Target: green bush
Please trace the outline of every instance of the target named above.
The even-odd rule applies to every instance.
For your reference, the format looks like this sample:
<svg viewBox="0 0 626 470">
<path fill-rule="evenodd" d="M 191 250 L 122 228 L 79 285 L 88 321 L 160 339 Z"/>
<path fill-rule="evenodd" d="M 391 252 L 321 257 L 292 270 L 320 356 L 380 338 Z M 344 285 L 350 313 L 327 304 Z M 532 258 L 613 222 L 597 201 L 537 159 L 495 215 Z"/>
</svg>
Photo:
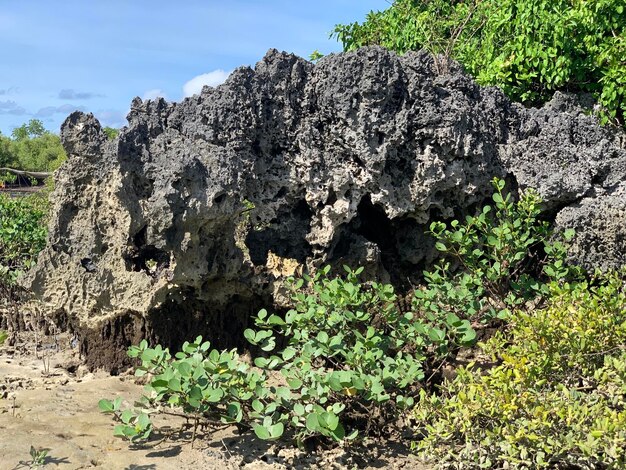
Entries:
<svg viewBox="0 0 626 470">
<path fill-rule="evenodd" d="M 454 219 L 449 225 L 443 222 L 432 222 L 429 233 L 436 239 L 435 247 L 444 255 L 433 270 L 424 273 L 426 285 L 415 293 L 414 310 L 438 315 L 453 313 L 461 318 L 483 323 L 496 319 L 505 320 L 513 309 L 541 299 L 548 291 L 547 282 L 551 280 L 563 281 L 579 278 L 582 274 L 579 269 L 566 265 L 566 242 L 575 235 L 570 229 L 559 236 L 554 236 L 547 222 L 539 220 L 541 199 L 534 190 L 526 190 L 515 203 L 510 194 L 505 193 L 505 182 L 494 177 L 492 184 L 494 188 L 493 205 L 486 205 L 476 216 L 467 216 L 464 223 Z"/>
<path fill-rule="evenodd" d="M 14 157 L 11 152 L 11 139 L 0 134 L 0 167 L 10 167 L 14 161 Z"/>
<path fill-rule="evenodd" d="M 103 130 L 109 140 L 113 140 L 119 135 L 120 129 L 116 128 L 108 127 L 108 126 L 103 128 Z"/>
<path fill-rule="evenodd" d="M 456 379 L 443 385 L 436 395 L 423 392 L 414 414 L 422 429 L 423 437 L 415 446 L 421 454 L 447 468 L 606 468 L 617 469 L 626 466 L 626 298 L 623 277 L 614 273 L 597 277 L 588 282 L 560 285 L 554 282 L 550 286 L 550 300 L 545 308 L 532 311 L 515 310 L 510 320 L 510 329 L 497 335 L 481 346 L 497 365 L 483 373 L 474 363 L 458 370 Z"/>
<path fill-rule="evenodd" d="M 0 285 L 13 285 L 19 275 L 30 268 L 36 261 L 38 253 L 42 250 L 46 243 L 47 231 L 45 224 L 47 213 L 47 201 L 37 195 L 20 198 L 13 198 L 9 196 L 0 194 Z"/>
<path fill-rule="evenodd" d="M 456 59 L 483 85 L 498 85 L 510 98 L 530 104 L 540 103 L 550 98 L 555 90 L 593 93 L 605 110 L 604 118 L 623 124 L 626 110 L 626 7 L 622 0 L 470 0 L 462 1 L 440 0 L 396 0 L 390 8 L 382 12 L 371 12 L 363 23 L 336 26 L 334 34 L 342 43 L 345 50 L 352 50 L 367 45 L 378 44 L 400 53 L 424 48 L 433 53 Z"/>
<path fill-rule="evenodd" d="M 279 439 L 285 432 L 299 444 L 312 437 L 320 437 L 338 441 L 355 437 L 359 431 L 369 434 L 378 434 L 397 425 L 401 415 L 414 405 L 414 399 L 425 376 L 426 358 L 443 360 L 451 344 L 470 344 L 474 338 L 471 327 L 454 316 L 429 321 L 398 310 L 393 286 L 375 283 L 363 284 L 356 279 L 361 270 L 348 270 L 346 278 L 328 278 L 329 267 L 313 277 L 294 281 L 294 307 L 283 318 L 262 310 L 255 319 L 258 330 L 247 329 L 243 334 L 250 343 L 269 353 L 273 353 L 277 344 L 286 342 L 286 346 L 274 354 L 255 358 L 253 367 L 241 360 L 235 351 L 216 351 L 199 337 L 193 344 L 186 343 L 173 359 L 168 350 L 160 347 L 149 348 L 146 342 L 130 349 L 129 354 L 142 360 L 136 375 L 151 374 L 143 409 L 120 410 L 121 401 L 101 400 L 102 411 L 114 414 L 121 423 L 114 433 L 135 440 L 148 437 L 153 428 L 148 414 L 160 406 L 175 407 L 195 420 L 196 427 L 201 422 L 218 420 L 250 428 L 262 439 Z"/>
</svg>

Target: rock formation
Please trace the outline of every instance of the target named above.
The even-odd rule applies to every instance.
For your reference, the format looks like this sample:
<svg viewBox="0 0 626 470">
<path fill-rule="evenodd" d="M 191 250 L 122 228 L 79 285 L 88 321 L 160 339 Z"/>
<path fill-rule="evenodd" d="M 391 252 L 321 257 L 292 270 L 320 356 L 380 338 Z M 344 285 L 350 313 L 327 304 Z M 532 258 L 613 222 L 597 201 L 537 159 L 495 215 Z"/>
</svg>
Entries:
<svg viewBox="0 0 626 470">
<path fill-rule="evenodd" d="M 580 237 L 571 254 L 582 265 L 609 267 L 624 263 L 625 190 L 626 156 L 623 133 L 600 126 L 567 96 L 558 94 L 542 109 L 528 109 L 510 102 L 497 88 L 481 88 L 455 66 L 445 76 L 435 73 L 431 56 L 422 52 L 399 56 L 380 48 L 365 48 L 353 53 L 330 55 L 315 65 L 293 55 L 271 50 L 255 68 L 238 68 L 223 85 L 176 103 L 134 99 L 126 126 L 115 141 L 108 141 L 94 116 L 75 112 L 64 123 L 61 134 L 69 158 L 57 174 L 48 244 L 27 282 L 50 316 L 76 330 L 89 365 L 114 369 L 125 361 L 125 346 L 144 337 L 175 347 L 184 340 L 202 333 L 218 346 L 234 345 L 252 312 L 281 303 L 284 277 L 328 263 L 366 266 L 368 275 L 403 283 L 413 282 L 434 256 L 432 242 L 425 234 L 430 221 L 460 216 L 478 207 L 491 193 L 490 178 L 506 177 L 512 190 L 535 187 L 544 199 L 548 215 L 563 227 L 576 227 Z"/>
</svg>

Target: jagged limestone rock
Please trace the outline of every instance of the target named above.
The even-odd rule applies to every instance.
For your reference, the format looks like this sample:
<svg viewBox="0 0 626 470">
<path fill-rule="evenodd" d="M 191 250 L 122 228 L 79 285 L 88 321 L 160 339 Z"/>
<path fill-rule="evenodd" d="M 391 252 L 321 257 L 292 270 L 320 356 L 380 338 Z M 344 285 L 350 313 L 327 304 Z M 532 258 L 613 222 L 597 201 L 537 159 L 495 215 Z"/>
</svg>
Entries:
<svg viewBox="0 0 626 470">
<path fill-rule="evenodd" d="M 315 65 L 295 56 L 271 50 L 255 68 L 238 68 L 225 83 L 179 102 L 133 100 L 128 123 L 115 141 L 108 141 L 94 116 L 74 112 L 64 123 L 61 135 L 69 158 L 57 174 L 49 241 L 27 283 L 52 317 L 76 331 L 90 366 L 114 369 L 125 362 L 125 346 L 144 337 L 173 346 L 200 333 L 222 346 L 235 344 L 251 313 L 261 307 L 285 304 L 284 278 L 328 263 L 366 266 L 368 275 L 408 286 L 434 257 L 433 242 L 424 234 L 430 221 L 456 217 L 473 210 L 491 194 L 490 179 L 505 176 L 513 190 L 534 186 L 545 199 L 548 213 L 565 226 L 575 225 L 583 238 L 604 237 L 601 218 L 592 212 L 623 186 L 626 158 L 623 133 L 601 127 L 568 96 L 558 95 L 542 109 L 527 109 L 512 103 L 496 88 L 480 88 L 454 64 L 446 75 L 434 73 L 432 57 L 423 52 L 401 56 L 376 47 L 326 57 Z M 574 255 L 579 262 L 609 267 L 622 262 L 625 240 L 616 233 L 611 242 L 591 251 L 582 243 Z M 623 211 L 615 210 L 614 228 L 623 224 Z"/>
</svg>

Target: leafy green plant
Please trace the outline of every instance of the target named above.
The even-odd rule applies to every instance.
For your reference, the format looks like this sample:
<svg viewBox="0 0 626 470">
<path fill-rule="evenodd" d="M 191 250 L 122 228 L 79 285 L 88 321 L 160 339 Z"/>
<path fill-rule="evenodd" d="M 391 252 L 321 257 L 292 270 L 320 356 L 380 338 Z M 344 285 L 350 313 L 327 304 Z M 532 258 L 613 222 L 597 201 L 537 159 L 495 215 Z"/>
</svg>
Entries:
<svg viewBox="0 0 626 470">
<path fill-rule="evenodd" d="M 514 310 L 510 320 L 510 329 L 491 338 L 482 348 L 496 366 L 484 372 L 473 364 L 458 370 L 456 379 L 443 384 L 438 393 L 423 393 L 414 413 L 422 429 L 423 438 L 416 442 L 416 448 L 424 456 L 448 468 L 624 468 L 626 460 L 626 296 L 622 272 L 597 276 L 588 282 L 559 284 L 553 281 L 550 285 L 550 300 L 545 308 L 532 311 Z"/>
<path fill-rule="evenodd" d="M 140 359 L 142 365 L 136 369 L 136 376 L 150 374 L 151 378 L 139 408 L 121 410 L 122 399 L 101 400 L 99 406 L 102 411 L 113 415 L 120 423 L 115 429 L 114 434 L 134 441 L 147 438 L 153 430 L 149 417 L 149 409 L 164 406 L 181 411 L 194 420 L 194 436 L 200 421 L 211 421 L 237 423 L 242 421 L 244 411 L 250 411 L 246 407 L 255 393 L 264 395 L 261 385 L 268 379 L 264 374 L 252 370 L 249 365 L 242 361 L 235 351 L 219 351 L 210 349 L 210 342 L 202 342 L 202 337 L 198 337 L 193 343 L 186 342 L 178 353 L 173 358 L 168 350 L 158 345 L 154 348 L 149 348 L 146 341 L 142 341 L 139 346 L 130 348 L 128 356 Z"/>
<path fill-rule="evenodd" d="M 324 54 L 323 54 L 317 50 L 315 50 L 310 54 L 309 58 L 312 62 L 316 62 L 320 60 L 320 59 L 324 57 Z"/>
<path fill-rule="evenodd" d="M 5 331 L 0 330 L 0 347 L 5 342 L 8 337 L 8 333 Z"/>
<path fill-rule="evenodd" d="M 291 400 L 299 405 L 288 405 L 290 424 L 296 431 L 296 438 L 301 440 L 317 433 L 338 440 L 346 436 L 346 423 L 352 430 L 363 429 L 366 434 L 379 432 L 386 426 L 394 426 L 403 410 L 413 405 L 418 386 L 425 378 L 425 364 L 427 356 L 446 357 L 441 345 L 449 343 L 470 342 L 472 338 L 460 334 L 456 325 L 450 328 L 442 320 L 432 323 L 411 312 L 402 313 L 397 306 L 397 298 L 392 286 L 373 282 L 365 285 L 357 281 L 362 268 L 353 271 L 346 267 L 347 278 L 328 278 L 329 266 L 312 278 L 306 277 L 295 282 L 295 308 L 289 311 L 284 318 L 261 311 L 256 319 L 257 330 L 248 329 L 244 333 L 248 341 L 267 351 L 273 351 L 280 337 L 287 339 L 287 346 L 278 355 L 255 359 L 256 366 L 278 368 L 289 387 Z"/>
<path fill-rule="evenodd" d="M 604 119 L 623 124 L 626 111 L 626 83 L 623 78 L 626 71 L 626 9 L 622 0 L 471 0 L 467 1 L 433 0 L 429 1 L 397 0 L 386 11 L 371 12 L 364 22 L 336 26 L 334 34 L 347 51 L 367 45 L 378 44 L 400 53 L 412 50 L 426 49 L 433 53 L 458 60 L 482 85 L 498 85 L 512 99 L 531 104 L 539 103 L 549 99 L 555 90 L 593 93 L 604 109 Z"/>
<path fill-rule="evenodd" d="M 293 281 L 295 307 L 283 317 L 261 310 L 255 320 L 257 329 L 247 329 L 243 334 L 248 341 L 269 355 L 254 359 L 254 366 L 242 361 L 235 351 L 216 351 L 199 337 L 192 343 L 186 343 L 174 357 L 159 345 L 150 349 L 145 341 L 129 350 L 129 355 L 141 360 L 136 375 L 150 374 L 150 381 L 140 407 L 121 410 L 121 400 L 100 400 L 100 409 L 115 416 L 120 423 L 115 430 L 116 435 L 134 440 L 146 439 L 153 429 L 148 415 L 154 411 L 181 413 L 193 420 L 194 436 L 199 425 L 214 422 L 232 423 L 253 430 L 259 439 L 274 440 L 287 434 L 299 444 L 310 438 L 325 438 L 337 441 L 354 438 L 359 431 L 369 434 L 378 434 L 398 424 L 402 414 L 412 407 L 425 375 L 425 358 L 429 356 L 429 364 L 444 360 L 453 345 L 470 344 L 474 338 L 470 326 L 451 318 L 430 322 L 411 312 L 399 312 L 393 286 L 375 283 L 362 284 L 357 280 L 362 269 L 353 271 L 346 267 L 346 278 L 328 278 L 329 266 L 315 276 Z M 276 352 L 278 344 L 287 344 Z"/>
<path fill-rule="evenodd" d="M 0 283 L 12 285 L 20 274 L 28 269 L 35 263 L 37 255 L 45 245 L 47 234 L 47 230 L 44 224 L 46 216 L 45 209 L 37 197 L 23 198 L 14 198 L 4 195 L 0 195 Z"/>
<path fill-rule="evenodd" d="M 45 461 L 49 451 L 49 449 L 40 448 L 36 448 L 31 445 L 29 453 L 30 453 L 31 459 L 29 466 L 31 469 L 44 467 Z"/>
<path fill-rule="evenodd" d="M 125 410 L 121 410 L 122 398 L 118 398 L 113 400 L 109 400 L 103 399 L 99 401 L 99 409 L 104 413 L 113 415 L 120 424 L 116 425 L 114 429 L 114 436 L 123 437 L 133 441 L 144 439 L 148 438 L 152 430 L 152 425 L 147 414 L 143 413 L 137 413 L 130 409 Z"/>
<path fill-rule="evenodd" d="M 13 173 L 9 173 L 11 172 L 3 171 L 5 172 L 0 172 L 0 187 L 4 187 L 7 183 L 10 184 L 14 183 L 17 179 L 17 176 Z"/>
<path fill-rule="evenodd" d="M 25 291 L 16 282 L 20 275 L 29 269 L 35 264 L 38 254 L 45 246 L 47 235 L 46 220 L 48 203 L 44 196 L 35 195 L 27 197 L 14 199 L 6 195 L 0 194 L 0 304 L 3 308 L 0 317 L 1 324 L 6 326 L 10 330 L 14 329 L 15 319 L 19 314 L 19 303 Z"/>
<path fill-rule="evenodd" d="M 103 128 L 103 130 L 109 140 L 113 140 L 119 135 L 120 129 L 107 126 Z"/>
<path fill-rule="evenodd" d="M 426 286 L 415 293 L 415 309 L 435 315 L 445 313 L 454 314 L 461 318 L 484 323 L 494 319 L 506 319 L 513 308 L 518 308 L 543 297 L 548 291 L 547 280 L 561 281 L 580 277 L 581 271 L 575 267 L 566 265 L 566 243 L 575 235 L 572 230 L 565 231 L 560 238 L 554 236 L 547 222 L 539 220 L 541 199 L 534 190 L 524 191 L 517 202 L 513 201 L 511 194 L 505 192 L 505 182 L 495 177 L 492 182 L 494 188 L 493 205 L 486 205 L 476 216 L 467 216 L 464 223 L 454 220 L 448 224 L 441 222 L 432 222 L 430 232 L 436 240 L 436 247 L 444 256 L 433 270 L 424 273 Z"/>
</svg>

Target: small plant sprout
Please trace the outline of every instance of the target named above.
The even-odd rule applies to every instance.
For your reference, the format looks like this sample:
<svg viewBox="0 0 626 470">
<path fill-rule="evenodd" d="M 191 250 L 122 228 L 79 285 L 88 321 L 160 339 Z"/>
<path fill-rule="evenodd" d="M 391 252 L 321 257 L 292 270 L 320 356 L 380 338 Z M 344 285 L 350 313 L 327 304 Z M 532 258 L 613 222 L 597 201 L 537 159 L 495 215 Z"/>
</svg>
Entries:
<svg viewBox="0 0 626 470">
<path fill-rule="evenodd" d="M 40 448 L 36 448 L 31 445 L 30 450 L 31 462 L 30 460 L 29 468 L 34 469 L 40 468 L 44 466 L 49 449 Z"/>
</svg>

